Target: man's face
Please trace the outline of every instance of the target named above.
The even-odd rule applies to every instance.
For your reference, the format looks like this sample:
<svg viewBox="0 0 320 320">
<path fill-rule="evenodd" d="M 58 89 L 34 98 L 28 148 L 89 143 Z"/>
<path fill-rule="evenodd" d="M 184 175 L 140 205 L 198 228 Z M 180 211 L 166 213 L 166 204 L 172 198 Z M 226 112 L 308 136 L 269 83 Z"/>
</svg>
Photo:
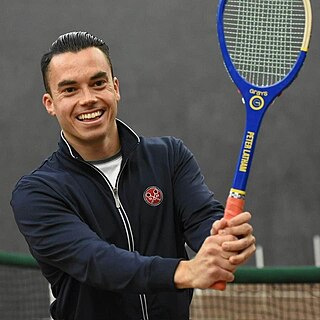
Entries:
<svg viewBox="0 0 320 320">
<path fill-rule="evenodd" d="M 85 146 L 93 143 L 100 144 L 105 142 L 108 137 L 112 137 L 116 129 L 115 119 L 117 114 L 117 104 L 120 99 L 119 84 L 117 78 L 112 78 L 110 66 L 104 53 L 97 48 L 91 47 L 75 53 L 70 52 L 59 54 L 53 57 L 49 65 L 47 78 L 51 93 L 44 94 L 43 99 L 43 103 L 49 114 L 56 116 L 66 138 L 72 145 Z"/>
</svg>

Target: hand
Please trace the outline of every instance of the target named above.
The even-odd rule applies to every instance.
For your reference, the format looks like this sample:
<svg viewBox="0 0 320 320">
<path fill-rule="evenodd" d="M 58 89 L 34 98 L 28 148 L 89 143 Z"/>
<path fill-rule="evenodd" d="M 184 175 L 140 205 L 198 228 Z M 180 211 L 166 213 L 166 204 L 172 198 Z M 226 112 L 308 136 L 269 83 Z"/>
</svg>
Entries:
<svg viewBox="0 0 320 320">
<path fill-rule="evenodd" d="M 211 231 L 211 235 L 219 234 L 222 235 L 231 235 L 235 237 L 236 241 L 227 241 L 222 244 L 222 249 L 228 252 L 233 253 L 229 259 L 232 264 L 239 265 L 245 263 L 252 255 L 256 251 L 255 242 L 255 238 L 252 233 L 253 229 L 249 222 L 251 218 L 251 214 L 248 212 L 244 212 L 240 214 L 229 220 L 223 218 L 215 222 L 212 227 Z"/>
<path fill-rule="evenodd" d="M 237 241 L 236 237 L 230 234 L 228 235 L 215 234 L 207 238 L 200 249 L 195 258 L 189 261 L 181 261 L 176 270 L 174 277 L 174 281 L 177 288 L 196 288 L 205 289 L 210 287 L 214 283 L 219 281 L 230 282 L 234 281 L 234 273 L 236 265 L 231 262 L 231 257 L 237 254 L 231 250 L 227 251 L 223 249 L 222 245 L 231 243 L 232 244 Z"/>
</svg>

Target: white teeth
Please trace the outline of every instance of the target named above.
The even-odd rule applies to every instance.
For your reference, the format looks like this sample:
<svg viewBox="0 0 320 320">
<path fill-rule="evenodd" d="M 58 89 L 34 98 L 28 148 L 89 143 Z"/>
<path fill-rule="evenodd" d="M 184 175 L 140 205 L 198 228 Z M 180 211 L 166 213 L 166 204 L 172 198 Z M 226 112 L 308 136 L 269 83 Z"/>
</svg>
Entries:
<svg viewBox="0 0 320 320">
<path fill-rule="evenodd" d="M 102 115 L 102 111 L 95 111 L 97 112 L 83 114 L 79 115 L 78 118 L 80 120 L 88 120 L 93 119 L 97 117 L 100 117 Z"/>
</svg>

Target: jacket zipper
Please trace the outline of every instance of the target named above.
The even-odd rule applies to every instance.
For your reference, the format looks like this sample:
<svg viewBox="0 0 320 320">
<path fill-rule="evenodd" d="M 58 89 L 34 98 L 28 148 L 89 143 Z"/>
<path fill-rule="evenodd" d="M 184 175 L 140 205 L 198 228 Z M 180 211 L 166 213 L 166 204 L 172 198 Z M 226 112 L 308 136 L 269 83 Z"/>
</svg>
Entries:
<svg viewBox="0 0 320 320">
<path fill-rule="evenodd" d="M 83 162 L 91 167 L 101 175 L 104 180 L 107 184 L 113 195 L 115 203 L 116 208 L 117 208 L 123 223 L 126 233 L 128 245 L 128 250 L 132 252 L 135 250 L 134 245 L 134 240 L 131 225 L 127 215 L 121 203 L 119 196 L 118 188 L 119 182 L 120 177 L 127 162 L 126 160 L 119 173 L 117 177 L 115 187 L 113 187 L 107 177 L 97 168 L 91 164 L 81 160 Z M 149 320 L 147 305 L 147 299 L 145 294 L 139 294 L 140 301 L 142 312 L 142 316 L 143 316 L 142 320 Z"/>
<path fill-rule="evenodd" d="M 134 240 L 130 222 L 126 213 L 121 204 L 120 198 L 119 197 L 118 190 L 119 178 L 126 164 L 127 160 L 126 161 L 120 171 L 117 177 L 115 187 L 113 187 L 107 177 L 97 168 L 93 165 L 85 161 L 81 160 L 80 161 L 94 169 L 94 170 L 100 174 L 100 175 L 104 180 L 112 193 L 115 203 L 116 208 L 117 208 L 124 226 L 126 233 L 128 246 L 128 250 L 132 252 L 133 250 L 134 252 Z"/>
<path fill-rule="evenodd" d="M 116 207 L 118 210 L 121 206 L 121 205 L 118 192 L 118 188 L 116 187 L 112 189 L 113 194 L 115 202 Z"/>
</svg>

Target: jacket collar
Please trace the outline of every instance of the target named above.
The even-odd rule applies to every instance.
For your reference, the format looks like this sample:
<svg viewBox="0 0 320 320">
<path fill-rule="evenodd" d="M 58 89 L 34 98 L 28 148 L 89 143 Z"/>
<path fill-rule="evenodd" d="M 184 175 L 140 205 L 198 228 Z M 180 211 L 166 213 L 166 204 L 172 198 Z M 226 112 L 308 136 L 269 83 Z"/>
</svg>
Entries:
<svg viewBox="0 0 320 320">
<path fill-rule="evenodd" d="M 133 152 L 140 142 L 140 138 L 129 126 L 119 119 L 116 119 L 121 146 L 121 152 L 123 157 L 126 158 Z M 61 135 L 59 143 L 59 149 L 62 153 L 72 157 L 72 158 L 82 160 L 81 156 L 69 143 L 65 137 L 62 130 L 60 135 Z"/>
</svg>

